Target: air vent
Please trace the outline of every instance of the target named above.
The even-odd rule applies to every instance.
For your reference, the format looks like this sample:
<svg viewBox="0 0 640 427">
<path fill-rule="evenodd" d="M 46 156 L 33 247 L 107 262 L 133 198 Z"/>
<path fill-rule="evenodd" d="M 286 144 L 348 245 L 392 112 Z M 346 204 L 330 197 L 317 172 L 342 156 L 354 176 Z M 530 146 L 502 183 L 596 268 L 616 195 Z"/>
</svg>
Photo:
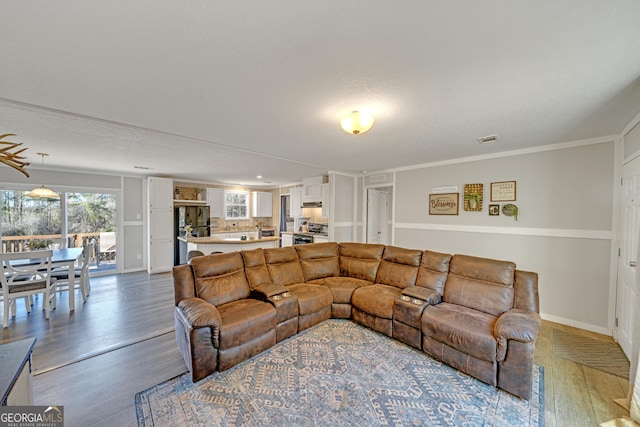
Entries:
<svg viewBox="0 0 640 427">
<path fill-rule="evenodd" d="M 153 170 L 153 168 L 144 166 L 140 166 L 134 165 L 133 167 L 134 169 L 147 170 Z"/>
<path fill-rule="evenodd" d="M 499 140 L 499 136 L 494 134 L 495 135 L 490 135 L 482 137 L 477 138 L 475 139 L 479 142 L 477 143 L 484 144 L 491 143 L 495 142 Z"/>
<path fill-rule="evenodd" d="M 382 182 L 386 181 L 386 174 L 382 174 L 378 175 L 375 175 L 369 176 L 369 181 L 372 183 Z"/>
</svg>

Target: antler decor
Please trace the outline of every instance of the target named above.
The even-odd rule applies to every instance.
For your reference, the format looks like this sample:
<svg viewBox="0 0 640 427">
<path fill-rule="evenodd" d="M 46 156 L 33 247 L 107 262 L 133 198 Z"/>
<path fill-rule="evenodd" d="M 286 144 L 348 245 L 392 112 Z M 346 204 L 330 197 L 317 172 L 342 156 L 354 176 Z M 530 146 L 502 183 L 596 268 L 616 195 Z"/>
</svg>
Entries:
<svg viewBox="0 0 640 427">
<path fill-rule="evenodd" d="M 0 144 L 5 145 L 3 148 L 0 148 L 0 162 L 1 162 L 21 172 L 27 177 L 29 177 L 29 173 L 24 168 L 31 163 L 23 161 L 26 157 L 19 155 L 28 148 L 25 147 L 14 152 L 10 152 L 23 144 L 21 143 L 16 143 L 8 141 L 0 141 Z M 0 140 L 9 136 L 15 136 L 15 134 L 4 134 L 0 136 Z"/>
</svg>

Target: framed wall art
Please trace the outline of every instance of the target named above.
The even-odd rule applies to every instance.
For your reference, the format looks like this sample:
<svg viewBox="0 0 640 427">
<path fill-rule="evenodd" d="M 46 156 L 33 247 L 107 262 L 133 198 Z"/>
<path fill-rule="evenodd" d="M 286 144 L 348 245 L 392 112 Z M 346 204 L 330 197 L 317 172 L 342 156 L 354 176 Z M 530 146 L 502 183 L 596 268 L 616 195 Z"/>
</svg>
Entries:
<svg viewBox="0 0 640 427">
<path fill-rule="evenodd" d="M 511 201 L 516 201 L 516 181 L 503 181 L 501 182 L 492 182 L 490 189 L 490 197 L 492 202 Z"/>
<path fill-rule="evenodd" d="M 500 205 L 498 204 L 489 204 L 489 206 L 488 210 L 489 216 L 499 216 L 500 214 Z"/>
<path fill-rule="evenodd" d="M 459 209 L 459 193 L 445 193 L 441 194 L 429 194 L 429 215 L 458 215 Z"/>
<path fill-rule="evenodd" d="M 464 184 L 464 211 L 482 211 L 483 207 L 483 186 L 482 182 L 477 184 Z"/>
</svg>

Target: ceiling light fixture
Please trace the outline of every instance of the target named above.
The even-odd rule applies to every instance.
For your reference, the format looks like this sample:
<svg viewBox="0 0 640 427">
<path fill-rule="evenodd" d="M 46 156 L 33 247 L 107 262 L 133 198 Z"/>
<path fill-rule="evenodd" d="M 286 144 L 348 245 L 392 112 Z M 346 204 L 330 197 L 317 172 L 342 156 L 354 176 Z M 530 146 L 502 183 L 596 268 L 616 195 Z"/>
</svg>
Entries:
<svg viewBox="0 0 640 427">
<path fill-rule="evenodd" d="M 372 126 L 374 122 L 374 118 L 371 114 L 357 111 L 353 111 L 353 112 L 347 115 L 340 120 L 340 123 L 343 130 L 349 133 L 357 135 L 365 132 L 369 130 Z"/>
<path fill-rule="evenodd" d="M 38 187 L 27 193 L 26 197 L 45 199 L 58 199 L 60 198 L 59 194 L 48 188 L 43 185 L 40 187 Z M 42 166 L 44 166 L 44 158 L 49 155 L 45 153 L 36 153 L 42 157 Z"/>
</svg>

